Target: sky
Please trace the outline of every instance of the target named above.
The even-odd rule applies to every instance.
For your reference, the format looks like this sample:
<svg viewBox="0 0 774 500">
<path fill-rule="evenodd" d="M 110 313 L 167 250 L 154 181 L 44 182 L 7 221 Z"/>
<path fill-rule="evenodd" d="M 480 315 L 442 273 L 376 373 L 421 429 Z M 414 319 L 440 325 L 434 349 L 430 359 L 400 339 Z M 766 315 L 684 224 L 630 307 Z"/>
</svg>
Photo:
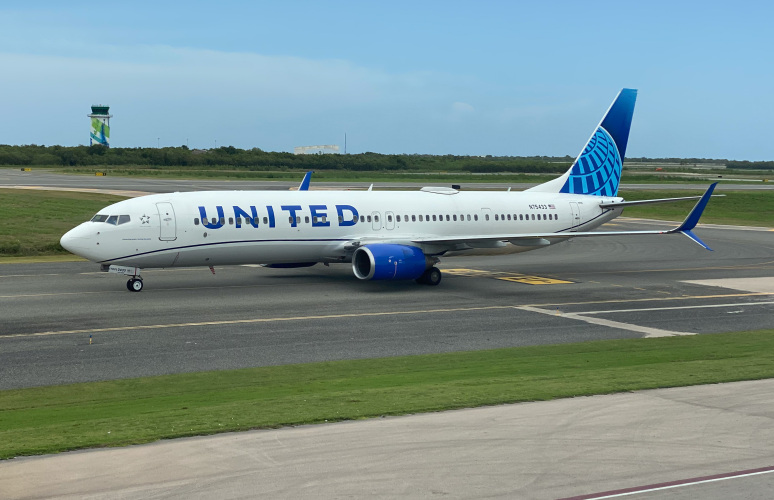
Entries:
<svg viewBox="0 0 774 500">
<path fill-rule="evenodd" d="M 621 88 L 636 88 L 639 92 L 626 156 L 774 160 L 774 2 L 665 1 L 402 1 L 157 1 L 108 2 L 5 0 L 0 4 L 0 144 L 88 145 L 90 105 L 110 105 L 112 147 L 188 146 L 192 148 L 233 147 L 291 152 L 295 146 L 337 144 L 351 153 L 488 155 L 503 156 L 576 156 Z"/>
</svg>

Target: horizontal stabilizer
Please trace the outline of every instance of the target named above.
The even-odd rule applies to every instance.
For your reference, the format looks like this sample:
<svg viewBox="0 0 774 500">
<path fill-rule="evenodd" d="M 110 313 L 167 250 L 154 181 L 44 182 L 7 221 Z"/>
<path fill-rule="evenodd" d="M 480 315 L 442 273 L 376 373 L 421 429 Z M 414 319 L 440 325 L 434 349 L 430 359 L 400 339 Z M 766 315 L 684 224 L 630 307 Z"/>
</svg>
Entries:
<svg viewBox="0 0 774 500">
<path fill-rule="evenodd" d="M 701 196 L 692 196 L 690 197 L 683 197 L 669 198 L 657 199 L 643 200 L 627 201 L 606 203 L 602 203 L 598 206 L 601 208 L 614 208 L 649 204 L 673 202 L 689 200 L 696 200 L 701 199 Z M 722 197 L 726 196 L 722 194 L 720 195 L 713 195 L 713 197 Z"/>
</svg>

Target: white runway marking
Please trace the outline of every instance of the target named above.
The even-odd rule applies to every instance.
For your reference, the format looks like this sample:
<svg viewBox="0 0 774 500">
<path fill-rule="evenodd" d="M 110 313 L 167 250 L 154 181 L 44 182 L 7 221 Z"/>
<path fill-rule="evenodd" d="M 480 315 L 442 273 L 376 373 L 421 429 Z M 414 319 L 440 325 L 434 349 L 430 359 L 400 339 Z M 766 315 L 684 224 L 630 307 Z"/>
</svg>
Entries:
<svg viewBox="0 0 774 500">
<path fill-rule="evenodd" d="M 578 320 L 593 324 L 643 333 L 645 338 L 650 338 L 674 336 L 679 336 L 694 335 L 696 333 L 665 330 L 603 319 L 602 318 L 588 317 L 581 315 L 589 313 L 563 313 L 556 311 L 527 306 L 522 306 L 517 308 L 519 309 L 554 316 L 560 316 L 566 318 Z M 612 313 L 618 311 L 608 311 Z"/>
<path fill-rule="evenodd" d="M 751 292 L 774 293 L 774 277 L 759 277 L 755 278 L 735 278 L 683 281 L 683 283 L 720 287 Z"/>
<path fill-rule="evenodd" d="M 617 498 L 651 492 L 715 482 L 750 477 L 774 472 L 774 468 L 770 467 L 762 470 L 749 471 L 744 471 L 737 473 L 733 473 L 719 477 L 699 478 L 682 482 L 678 481 L 674 484 L 670 483 L 661 486 L 647 487 L 640 489 L 635 488 L 629 491 L 623 491 L 619 493 L 607 494 L 604 493 L 600 496 L 589 495 L 571 498 L 564 500 L 600 500 L 604 499 Z"/>
<path fill-rule="evenodd" d="M 645 334 L 645 338 L 651 338 L 673 336 L 695 335 L 696 333 L 665 330 L 626 323 L 587 316 L 592 315 L 637 312 L 715 308 L 769 305 L 774 305 L 774 301 L 741 304 L 737 303 L 709 304 L 690 306 L 677 306 L 642 308 L 599 310 L 565 313 L 555 310 L 544 309 L 531 306 L 521 306 L 517 309 L 548 315 L 578 320 L 593 324 L 632 331 Z M 743 311 L 730 311 L 735 314 Z"/>
</svg>

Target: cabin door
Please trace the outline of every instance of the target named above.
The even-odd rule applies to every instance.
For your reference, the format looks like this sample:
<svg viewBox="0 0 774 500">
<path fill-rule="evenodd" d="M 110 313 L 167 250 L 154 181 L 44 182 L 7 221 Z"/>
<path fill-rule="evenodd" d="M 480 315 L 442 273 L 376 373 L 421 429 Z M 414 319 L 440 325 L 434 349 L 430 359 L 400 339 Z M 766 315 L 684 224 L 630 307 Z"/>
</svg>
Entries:
<svg viewBox="0 0 774 500">
<path fill-rule="evenodd" d="M 571 222 L 571 231 L 577 231 L 579 226 L 581 222 L 580 217 L 580 212 L 578 203 L 574 202 L 569 202 L 570 206 L 572 215 Z"/>
<path fill-rule="evenodd" d="M 372 212 L 372 228 L 375 232 L 376 231 L 380 230 L 382 228 L 381 215 L 379 212 Z"/>
<path fill-rule="evenodd" d="M 393 213 L 394 212 L 386 212 L 385 215 L 386 218 L 385 223 L 385 229 L 390 230 L 394 229 L 395 225 L 395 217 Z"/>
<path fill-rule="evenodd" d="M 172 241 L 176 240 L 176 224 L 174 210 L 171 203 L 165 202 L 156 204 L 159 215 L 160 227 L 160 232 L 159 239 L 162 241 Z"/>
</svg>

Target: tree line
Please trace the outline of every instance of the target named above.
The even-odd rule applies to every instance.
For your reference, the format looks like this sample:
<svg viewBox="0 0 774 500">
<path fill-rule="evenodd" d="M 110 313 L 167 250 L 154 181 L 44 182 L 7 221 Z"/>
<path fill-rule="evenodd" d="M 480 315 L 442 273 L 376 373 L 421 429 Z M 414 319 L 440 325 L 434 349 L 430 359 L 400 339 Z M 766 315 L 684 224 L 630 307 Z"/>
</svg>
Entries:
<svg viewBox="0 0 774 500">
<path fill-rule="evenodd" d="M 101 145 L 80 146 L 0 145 L 0 166 L 56 166 L 69 167 L 98 166 L 133 166 L 154 168 L 173 167 L 185 167 L 193 169 L 224 169 L 257 171 L 288 170 L 400 171 L 409 172 L 457 171 L 477 173 L 561 173 L 567 169 L 575 158 L 569 156 L 557 157 L 536 156 L 528 157 L 515 157 L 435 155 L 406 154 L 396 155 L 372 153 L 295 155 L 285 152 L 267 152 L 258 148 L 244 149 L 227 146 L 206 150 L 190 149 L 186 146 L 158 148 L 108 148 Z M 665 162 L 686 165 L 696 163 L 725 165 L 729 168 L 774 170 L 774 161 L 752 162 L 714 159 L 646 158 L 628 158 L 638 162 Z"/>
</svg>

